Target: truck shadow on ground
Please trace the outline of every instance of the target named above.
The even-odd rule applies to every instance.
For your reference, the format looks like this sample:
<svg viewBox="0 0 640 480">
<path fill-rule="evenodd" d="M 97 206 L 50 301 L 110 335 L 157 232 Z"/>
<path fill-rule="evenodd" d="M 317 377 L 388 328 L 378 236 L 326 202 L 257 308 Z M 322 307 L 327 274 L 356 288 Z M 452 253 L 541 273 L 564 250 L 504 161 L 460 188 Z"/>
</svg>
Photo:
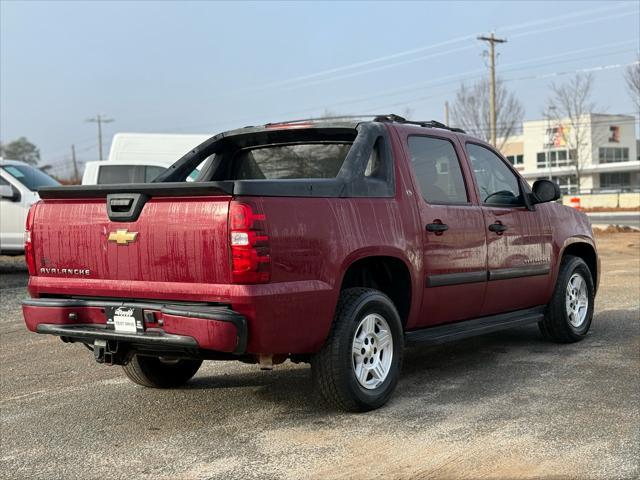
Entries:
<svg viewBox="0 0 640 480">
<path fill-rule="evenodd" d="M 593 331 L 584 341 L 573 344 L 557 344 L 543 340 L 536 325 L 522 327 L 437 346 L 418 346 L 405 349 L 404 363 L 398 387 L 388 407 L 392 409 L 396 400 L 418 398 L 427 405 L 431 402 L 438 404 L 448 401 L 473 402 L 492 396 L 507 394 L 520 386 L 546 375 L 553 377 L 558 367 L 578 362 L 582 356 L 592 351 L 635 341 L 638 333 L 633 326 L 637 311 L 629 310 L 599 312 L 598 316 L 621 321 L 602 323 L 595 319 Z M 288 362 L 270 372 L 259 372 L 256 365 L 246 365 L 247 371 L 220 375 L 200 375 L 190 382 L 184 389 L 225 390 L 225 401 L 229 402 L 235 395 L 243 409 L 254 402 L 257 409 L 262 402 L 276 403 L 289 411 L 313 413 L 334 411 L 317 400 L 309 365 L 292 365 Z"/>
<path fill-rule="evenodd" d="M 0 255 L 0 274 L 14 273 L 21 272 L 26 275 L 27 271 L 27 267 L 25 262 L 24 255 L 18 255 L 14 256 L 6 255 Z"/>
</svg>

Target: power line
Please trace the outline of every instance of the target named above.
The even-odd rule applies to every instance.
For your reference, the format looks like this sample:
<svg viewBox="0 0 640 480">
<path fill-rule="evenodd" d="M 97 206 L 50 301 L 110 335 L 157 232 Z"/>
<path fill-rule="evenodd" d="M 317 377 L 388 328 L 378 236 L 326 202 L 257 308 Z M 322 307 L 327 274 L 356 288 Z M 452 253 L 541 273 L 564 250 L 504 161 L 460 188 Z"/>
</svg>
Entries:
<svg viewBox="0 0 640 480">
<path fill-rule="evenodd" d="M 264 85 L 265 88 L 278 87 L 286 85 L 300 81 L 307 80 L 357 68 L 387 61 L 411 55 L 417 53 L 472 39 L 474 35 L 467 35 L 441 42 L 436 43 L 400 52 L 350 64 L 296 77 L 279 81 Z"/>
<path fill-rule="evenodd" d="M 426 87 L 436 87 L 442 85 L 450 85 L 452 79 L 461 78 L 469 80 L 482 78 L 485 75 L 477 75 L 470 77 L 469 75 L 486 71 L 483 69 L 476 69 L 468 71 L 452 74 L 432 79 L 428 82 L 422 82 L 411 84 L 400 89 L 390 90 L 381 93 L 377 92 L 374 98 L 378 99 L 384 97 L 394 96 L 423 89 Z M 516 62 L 504 65 L 504 67 L 533 63 L 541 60 L 569 55 L 581 52 L 633 42 L 631 41 L 619 42 L 601 46 L 575 50 L 555 55 L 550 55 L 524 61 Z M 586 56 L 572 59 L 553 62 L 547 62 L 532 68 L 562 63 L 566 63 L 605 56 L 609 57 L 616 54 L 625 53 L 628 51 L 635 51 L 635 49 L 614 52 L 610 51 L 604 54 Z M 371 100 L 372 96 L 369 95 L 360 97 L 348 99 L 333 103 L 331 107 Z M 530 66 L 522 66 L 518 68 L 502 69 L 507 72 L 530 69 Z M 313 109 L 323 108 L 322 105 Z"/>
<path fill-rule="evenodd" d="M 288 111 L 277 114 L 266 114 L 259 116 L 244 117 L 239 119 L 216 122 L 208 125 L 208 130 L 214 130 L 214 128 L 228 125 L 231 128 L 239 124 L 248 123 L 255 125 L 265 123 L 258 120 L 263 117 L 267 121 L 274 118 L 286 118 L 292 116 L 308 115 L 312 112 L 326 108 L 330 109 L 341 103 L 335 104 L 316 106 L 305 109 Z M 398 107 L 416 103 L 435 98 L 446 98 L 446 96 L 456 92 L 457 88 L 443 91 L 424 96 L 407 98 L 396 102 L 384 104 L 379 104 L 371 108 L 367 107 L 362 110 L 373 112 L 386 111 Z M 622 64 L 597 66 L 586 69 L 591 71 L 595 68 L 600 68 L 595 73 L 613 68 L 618 68 L 637 63 L 636 61 L 626 65 Z M 509 82 L 536 79 L 539 75 L 532 75 L 523 77 L 502 79 L 503 82 Z M 577 70 L 547 73 L 546 76 L 560 76 L 583 71 L 584 69 L 575 69 Z M 361 97 L 358 101 L 372 100 L 385 95 L 378 95 L 375 97 Z M 434 86 L 445 85 L 449 85 L 451 82 L 445 82 Z M 348 102 L 340 102 L 343 104 Z"/>
<path fill-rule="evenodd" d="M 559 72 L 555 72 L 544 74 L 546 79 L 547 78 L 588 71 L 592 71 L 595 73 L 615 68 L 619 68 L 639 63 L 637 62 L 632 62 L 628 64 L 619 64 L 598 66 L 585 69 L 579 69 Z M 383 111 L 389 108 L 404 105 L 410 102 L 414 103 L 433 98 L 450 94 L 457 92 L 457 88 L 455 89 L 411 99 L 406 99 L 402 101 L 391 104 L 387 104 L 380 106 L 376 106 L 371 110 L 379 111 Z M 503 82 L 509 82 L 536 79 L 540 79 L 540 75 L 532 75 L 523 77 L 502 79 Z"/>
<path fill-rule="evenodd" d="M 386 61 L 390 59 L 411 55 L 419 51 L 424 51 L 443 45 L 457 43 L 474 37 L 474 35 L 467 35 L 435 44 L 417 48 L 344 66 L 263 85 L 259 87 L 246 89 L 242 92 L 261 90 L 276 87 L 282 87 L 306 79 L 319 77 L 331 73 L 343 71 Z M 555 17 L 551 19 L 543 19 L 512 26 L 501 27 L 501 29 L 510 31 L 523 29 L 538 25 L 557 22 L 567 19 L 588 16 L 612 10 L 614 7 L 625 6 L 624 2 L 609 6 Z M 379 66 L 359 72 L 353 72 L 333 78 L 321 79 L 301 85 L 291 86 L 289 88 L 299 88 L 334 80 L 346 78 L 396 66 L 436 56 L 476 47 L 472 46 L 459 47 L 443 53 L 442 52 L 386 65 Z M 179 130 L 202 128 L 212 128 L 219 125 L 231 125 L 230 121 L 225 121 L 205 124 L 201 123 L 167 129 L 172 131 Z M 634 10 L 609 16 L 603 16 L 583 22 L 575 23 L 569 26 L 575 26 L 593 22 L 597 22 L 639 12 Z M 249 122 L 255 123 L 256 115 L 250 115 L 234 121 L 238 123 Z M 518 34 L 517 36 L 536 34 L 542 30 L 538 29 Z M 338 103 L 356 103 L 360 101 L 365 101 L 369 98 L 365 96 L 362 100 L 342 102 Z M 557 26 L 553 29 L 568 28 L 566 24 Z M 301 112 L 312 112 L 315 108 L 308 108 Z M 604 48 L 604 44 L 593 48 Z M 290 114 L 300 113 L 300 109 Z M 325 105 L 317 108 L 327 107 Z M 453 77 L 459 74 L 448 76 Z"/>
<path fill-rule="evenodd" d="M 458 43 L 462 41 L 472 39 L 475 35 L 468 35 L 447 41 L 378 58 L 328 70 L 264 85 L 256 90 L 261 90 L 273 88 L 278 88 L 286 90 L 307 87 L 361 75 L 429 59 L 443 55 L 473 49 L 473 45 L 459 47 L 445 51 L 434 53 L 366 69 L 334 76 L 326 76 L 332 73 L 336 73 L 378 63 L 383 63 L 389 60 L 429 50 L 446 45 Z M 555 25 L 544 29 L 535 29 L 512 35 L 515 38 L 588 24 L 638 13 L 638 10 L 631 10 L 624 12 L 620 12 L 607 16 L 600 16 L 596 18 L 570 24 Z M 538 24 L 557 22 L 564 17 L 557 17 L 553 19 L 539 21 Z M 611 9 L 609 8 L 602 8 L 592 11 L 596 13 Z M 524 27 L 505 27 L 504 30 L 512 30 Z M 585 15 L 572 14 L 565 17 L 570 18 Z M 315 79 L 309 83 L 303 80 Z"/>
<path fill-rule="evenodd" d="M 341 72 L 388 61 L 445 46 L 470 40 L 474 38 L 476 34 L 470 34 L 444 41 L 391 54 L 338 67 L 328 69 L 279 81 L 264 85 L 265 88 L 275 87 Z M 575 13 L 557 16 L 551 19 L 547 18 L 515 25 L 502 27 L 501 29 L 509 31 L 518 30 L 533 26 L 562 21 L 567 19 L 590 15 L 612 10 L 614 6 L 607 6 Z M 624 5 L 624 2 L 616 5 L 617 6 Z"/>
<path fill-rule="evenodd" d="M 58 153 L 67 152 L 68 150 L 68 146 L 66 147 L 59 146 L 54 148 L 50 149 L 47 154 L 48 157 L 54 157 L 58 156 Z M 76 142 L 75 141 L 75 145 L 83 145 L 93 141 L 95 141 L 95 137 L 91 137 L 91 138 L 86 139 Z"/>
<path fill-rule="evenodd" d="M 469 77 L 469 74 L 474 73 L 483 72 L 484 68 L 440 77 L 433 79 L 429 82 L 422 82 L 417 84 L 413 84 L 410 88 L 403 88 L 380 93 L 376 93 L 375 97 L 369 95 L 335 102 L 327 106 L 326 104 L 286 113 L 280 115 L 291 115 L 318 110 L 324 108 L 333 108 L 354 103 L 359 103 L 390 96 L 394 96 L 415 91 L 421 91 L 427 87 L 435 87 L 452 84 L 450 80 L 460 77 L 470 80 L 482 78 L 485 75 L 480 75 Z M 580 49 L 561 54 L 536 58 L 529 61 L 512 63 L 504 66 L 519 65 L 529 63 L 534 63 L 542 59 L 550 58 L 577 53 L 589 49 Z M 607 54 L 586 56 L 570 60 L 569 61 L 575 61 L 614 55 L 627 52 L 625 50 L 620 52 L 607 52 Z M 457 88 L 454 90 L 448 90 L 444 92 L 439 92 L 426 96 L 419 97 L 420 100 L 433 98 L 444 95 L 457 92 Z M 396 106 L 405 104 L 413 100 L 409 98 L 390 104 L 384 104 L 387 106 L 373 108 L 374 111 L 383 110 L 389 106 Z M 537 75 L 503 79 L 501 80 L 507 82 L 537 78 Z M 543 75 L 550 77 L 582 71 L 580 70 L 547 73 Z M 533 67 L 520 67 L 518 68 L 506 69 L 502 71 L 508 72 L 529 69 Z M 535 67 L 546 65 L 551 65 L 561 63 L 567 63 L 568 61 L 564 61 L 549 62 Z M 251 117 L 240 120 L 237 122 L 254 120 L 256 116 Z M 586 68 L 585 70 L 602 69 L 603 66 Z M 604 66 L 608 68 L 612 68 L 612 66 Z M 608 46 L 613 46 L 616 44 L 611 44 Z"/>
<path fill-rule="evenodd" d="M 472 77 L 468 75 L 483 72 L 482 68 L 433 78 L 427 82 L 419 82 L 407 85 L 401 88 L 376 93 L 375 98 L 391 97 L 430 87 L 436 87 L 442 85 L 450 85 L 452 79 L 463 78 L 467 80 L 483 78 L 481 74 Z M 506 64 L 502 67 L 522 66 L 515 68 L 504 68 L 505 72 L 515 71 L 532 68 L 527 66 L 542 60 L 551 59 L 604 48 L 609 48 L 626 44 L 636 43 L 636 39 L 619 42 L 615 42 L 553 54 Z M 242 117 L 232 121 L 215 122 L 205 124 L 201 123 L 165 129 L 169 131 L 202 128 L 212 128 L 222 125 L 239 124 L 245 122 L 256 123 L 255 119 L 261 117 L 254 115 Z M 323 108 L 332 108 L 344 105 L 369 101 L 374 98 L 370 95 L 337 101 L 327 107 L 327 104 L 307 108 L 303 110 L 297 110 L 284 113 L 279 115 L 294 115 L 319 110 Z M 636 49 L 630 49 L 616 52 L 609 51 L 605 54 L 584 56 L 567 60 L 552 62 L 547 62 L 535 67 L 565 63 L 625 53 Z M 270 114 L 264 114 L 265 119 Z M 455 93 L 454 90 L 446 93 Z M 431 98 L 437 94 L 425 98 Z M 271 114 L 270 118 L 275 117 Z"/>
</svg>

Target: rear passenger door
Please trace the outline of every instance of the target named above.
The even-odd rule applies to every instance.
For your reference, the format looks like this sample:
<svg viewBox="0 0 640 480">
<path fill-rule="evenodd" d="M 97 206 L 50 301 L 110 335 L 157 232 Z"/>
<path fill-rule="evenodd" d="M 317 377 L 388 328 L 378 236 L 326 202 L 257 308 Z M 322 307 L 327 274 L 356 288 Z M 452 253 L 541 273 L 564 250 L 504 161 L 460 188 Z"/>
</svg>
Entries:
<svg viewBox="0 0 640 480">
<path fill-rule="evenodd" d="M 484 221 L 481 208 L 473 203 L 476 199 L 472 185 L 467 167 L 460 160 L 459 145 L 449 136 L 410 135 L 403 140 L 414 176 L 415 194 L 422 228 L 422 257 L 424 288 L 420 322 L 414 327 L 422 327 L 472 318 L 479 314 L 483 302 L 487 276 L 486 263 L 486 236 L 484 232 Z"/>
<path fill-rule="evenodd" d="M 530 210 L 525 204 L 523 188 L 527 188 L 505 160 L 487 146 L 467 142 L 466 151 L 473 170 L 483 212 L 487 241 L 489 278 L 484 305 L 480 314 L 487 315 L 511 311 L 544 304 L 547 292 L 550 272 L 552 245 L 552 234 L 549 221 L 543 208 Z"/>
</svg>

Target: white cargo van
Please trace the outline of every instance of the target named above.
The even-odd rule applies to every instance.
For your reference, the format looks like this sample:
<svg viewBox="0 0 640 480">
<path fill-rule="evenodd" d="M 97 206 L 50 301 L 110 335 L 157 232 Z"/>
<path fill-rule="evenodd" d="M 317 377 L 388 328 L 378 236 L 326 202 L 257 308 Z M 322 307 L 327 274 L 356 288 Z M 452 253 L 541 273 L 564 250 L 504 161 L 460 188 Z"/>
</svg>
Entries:
<svg viewBox="0 0 640 480">
<path fill-rule="evenodd" d="M 143 183 L 150 182 L 166 168 L 172 164 L 190 150 L 209 138 L 211 135 L 178 134 L 135 133 L 119 133 L 114 136 L 107 161 L 94 161 L 86 163 L 82 181 L 82 185 L 131 183 Z"/>
<path fill-rule="evenodd" d="M 161 162 L 167 166 L 172 164 L 190 150 L 214 135 L 200 134 L 175 134 L 153 133 L 116 133 L 113 138 L 109 152 L 108 161 L 139 163 L 150 162 Z"/>
</svg>

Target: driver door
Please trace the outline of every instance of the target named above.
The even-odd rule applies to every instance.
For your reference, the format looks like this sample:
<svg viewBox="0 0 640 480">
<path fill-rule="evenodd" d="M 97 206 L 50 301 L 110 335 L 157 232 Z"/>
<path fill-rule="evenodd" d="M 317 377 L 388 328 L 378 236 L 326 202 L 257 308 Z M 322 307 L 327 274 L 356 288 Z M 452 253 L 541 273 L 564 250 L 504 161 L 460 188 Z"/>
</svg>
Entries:
<svg viewBox="0 0 640 480">
<path fill-rule="evenodd" d="M 552 235 L 549 219 L 545 214 L 546 209 L 529 210 L 525 203 L 519 175 L 494 151 L 486 146 L 468 142 L 465 149 L 475 178 L 484 219 L 487 242 L 487 266 L 489 273 L 485 299 L 480 313 L 482 316 L 512 311 L 544 304 L 551 273 Z"/>
</svg>

